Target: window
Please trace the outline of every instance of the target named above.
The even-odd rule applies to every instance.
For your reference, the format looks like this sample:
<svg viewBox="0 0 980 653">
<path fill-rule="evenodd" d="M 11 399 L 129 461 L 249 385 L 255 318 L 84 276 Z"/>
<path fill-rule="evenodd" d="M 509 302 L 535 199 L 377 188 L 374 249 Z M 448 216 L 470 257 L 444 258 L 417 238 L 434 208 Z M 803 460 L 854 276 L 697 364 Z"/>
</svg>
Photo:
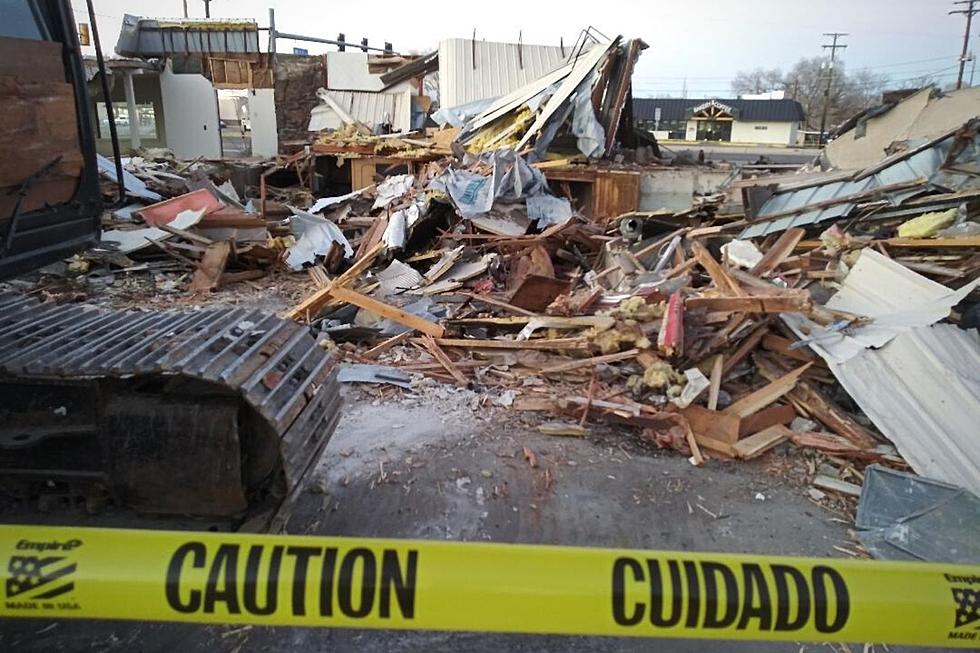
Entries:
<svg viewBox="0 0 980 653">
<path fill-rule="evenodd" d="M 767 130 L 769 126 L 765 125 L 757 125 L 753 127 L 756 130 Z"/>
<path fill-rule="evenodd" d="M 139 118 L 139 138 L 152 139 L 157 139 L 156 118 L 152 103 L 137 104 L 137 111 Z M 113 102 L 113 109 L 118 137 L 122 139 L 129 138 L 131 123 L 136 121 L 130 121 L 127 102 Z M 102 139 L 110 139 L 109 122 L 105 104 L 100 100 L 97 104 L 98 116 L 98 137 Z"/>
</svg>

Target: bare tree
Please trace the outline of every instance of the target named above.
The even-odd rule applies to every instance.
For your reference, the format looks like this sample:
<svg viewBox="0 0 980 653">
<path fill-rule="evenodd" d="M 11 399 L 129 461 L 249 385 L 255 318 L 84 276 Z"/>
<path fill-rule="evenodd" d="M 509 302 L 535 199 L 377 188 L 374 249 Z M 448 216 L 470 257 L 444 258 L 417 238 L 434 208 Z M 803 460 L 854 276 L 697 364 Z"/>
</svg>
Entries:
<svg viewBox="0 0 980 653">
<path fill-rule="evenodd" d="M 785 75 L 780 69 L 746 71 L 738 73 L 732 82 L 732 91 L 738 94 L 761 92 L 768 90 L 785 89 L 787 98 L 798 100 L 803 108 L 808 129 L 816 129 L 821 115 L 829 73 L 827 57 L 801 58 Z M 887 78 L 867 70 L 848 73 L 842 62 L 836 61 L 828 97 L 828 126 L 838 125 L 854 114 L 880 103 L 881 93 L 887 85 Z"/>
<path fill-rule="evenodd" d="M 744 71 L 737 73 L 731 84 L 732 91 L 736 96 L 746 94 L 756 94 L 782 88 L 783 84 L 783 75 L 781 70 L 776 68 L 767 70 L 760 67 L 752 71 Z"/>
</svg>

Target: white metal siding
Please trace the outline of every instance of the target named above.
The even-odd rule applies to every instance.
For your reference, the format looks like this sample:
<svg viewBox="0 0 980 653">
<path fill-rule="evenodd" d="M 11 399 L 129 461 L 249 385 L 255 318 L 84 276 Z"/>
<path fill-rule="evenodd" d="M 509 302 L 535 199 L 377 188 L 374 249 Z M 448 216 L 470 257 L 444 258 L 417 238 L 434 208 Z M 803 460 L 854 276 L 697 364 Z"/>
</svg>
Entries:
<svg viewBox="0 0 980 653">
<path fill-rule="evenodd" d="M 353 118 L 371 128 L 384 122 L 386 113 L 395 131 L 409 132 L 411 127 L 411 91 L 407 89 L 397 93 L 384 93 L 337 91 L 328 91 L 330 97 Z M 318 113 L 323 112 L 321 118 L 326 121 L 322 126 L 331 129 L 339 129 L 344 126 L 342 120 L 325 105 L 321 104 L 314 111 Z"/>
<path fill-rule="evenodd" d="M 515 90 L 545 75 L 564 63 L 565 58 L 560 47 L 479 41 L 475 43 L 468 39 L 449 39 L 439 42 L 439 69 L 440 103 L 443 107 L 453 107 L 477 100 L 502 96 Z"/>
</svg>

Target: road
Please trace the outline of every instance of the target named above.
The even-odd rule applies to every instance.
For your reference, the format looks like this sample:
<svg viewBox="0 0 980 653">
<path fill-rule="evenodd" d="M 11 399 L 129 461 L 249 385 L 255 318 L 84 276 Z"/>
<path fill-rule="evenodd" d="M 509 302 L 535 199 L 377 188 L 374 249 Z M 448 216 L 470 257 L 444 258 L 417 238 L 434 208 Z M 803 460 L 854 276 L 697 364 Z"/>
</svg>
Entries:
<svg viewBox="0 0 980 653">
<path fill-rule="evenodd" d="M 687 149 L 696 160 L 699 151 L 703 149 L 707 161 L 723 162 L 723 161 L 752 164 L 764 156 L 770 163 L 781 164 L 803 164 L 811 161 L 819 154 L 819 150 L 813 148 L 779 147 L 760 145 L 726 145 L 698 143 L 669 142 L 660 144 L 662 151 L 678 154 Z"/>
<path fill-rule="evenodd" d="M 478 404 L 478 394 L 439 384 L 404 398 L 392 397 L 392 390 L 348 388 L 345 415 L 319 464 L 314 490 L 304 495 L 287 528 L 291 534 L 365 536 L 713 551 L 841 557 L 834 546 L 851 547 L 845 522 L 807 499 L 802 452 L 787 448 L 750 462 L 711 461 L 705 468 L 695 468 L 681 455 L 656 449 L 630 432 L 602 426 L 583 439 L 539 435 L 525 414 Z M 0 651 L 171 651 L 236 653 L 240 651 L 557 651 L 566 652 L 643 651 L 827 652 L 826 645 L 639 640 L 614 638 L 189 625 L 141 623 L 8 620 L 0 624 Z M 122 510 L 92 516 L 66 509 L 46 514 L 35 513 L 30 506 L 14 503 L 3 507 L 0 517 L 5 522 L 67 523 L 90 526 L 208 529 L 213 524 L 139 517 Z M 539 467 L 530 468 L 522 448 L 533 450 Z M 891 652 L 914 650 L 889 646 Z"/>
</svg>

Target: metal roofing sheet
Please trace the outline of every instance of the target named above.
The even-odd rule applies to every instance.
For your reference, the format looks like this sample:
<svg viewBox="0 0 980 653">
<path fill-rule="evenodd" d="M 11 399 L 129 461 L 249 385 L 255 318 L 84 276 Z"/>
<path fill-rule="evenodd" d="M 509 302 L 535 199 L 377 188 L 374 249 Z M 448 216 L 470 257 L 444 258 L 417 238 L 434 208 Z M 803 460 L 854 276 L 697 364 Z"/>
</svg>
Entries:
<svg viewBox="0 0 980 653">
<path fill-rule="evenodd" d="M 935 282 L 870 249 L 865 249 L 842 284 L 842 289 L 827 302 L 827 308 L 872 317 L 873 321 L 848 333 L 831 333 L 800 315 L 782 315 L 782 319 L 801 337 L 813 338 L 809 346 L 824 359 L 845 390 L 918 473 L 980 492 L 980 441 L 976 426 L 980 421 L 980 374 L 980 336 L 975 329 L 964 330 L 949 324 L 936 324 L 980 282 L 976 279 L 956 291 Z"/>
<path fill-rule="evenodd" d="M 482 99 L 505 95 L 543 76 L 563 64 L 568 53 L 560 47 L 536 45 L 474 41 L 470 39 L 449 39 L 439 42 L 439 67 L 440 105 L 451 107 Z"/>
<path fill-rule="evenodd" d="M 741 239 L 758 237 L 782 231 L 787 228 L 804 226 L 846 216 L 854 209 L 855 203 L 840 204 L 819 210 L 805 211 L 806 206 L 887 186 L 909 182 L 922 178 L 951 190 L 957 190 L 978 184 L 976 178 L 966 175 L 940 170 L 948 155 L 954 141 L 954 136 L 948 136 L 929 147 L 904 158 L 897 154 L 884 168 L 881 163 L 865 172 L 857 172 L 854 180 L 832 182 L 818 186 L 780 192 L 779 190 L 760 207 L 757 216 L 761 218 L 790 211 L 801 211 L 796 215 L 750 225 L 738 235 Z M 889 192 L 884 195 L 893 206 L 929 190 L 930 184 Z"/>
<path fill-rule="evenodd" d="M 387 121 L 391 123 L 395 131 L 411 132 L 411 92 L 407 90 L 402 92 L 384 93 L 349 91 L 336 91 L 330 90 L 325 93 L 354 119 L 372 128 Z M 345 124 L 327 104 L 320 104 L 311 113 L 310 129 L 315 132 L 324 129 L 340 129 Z"/>
<path fill-rule="evenodd" d="M 141 57 L 161 57 L 174 54 L 201 53 L 207 54 L 248 53 L 255 54 L 259 52 L 258 24 L 253 20 L 243 19 L 154 19 L 125 14 L 115 50 L 119 55 Z"/>
<path fill-rule="evenodd" d="M 866 350 L 842 364 L 829 363 L 831 371 L 862 410 L 896 446 L 901 454 L 919 474 L 955 484 L 980 494 L 980 438 L 976 429 L 980 419 L 980 376 L 976 372 L 980 367 L 980 338 L 976 330 L 967 331 L 946 323 L 927 327 L 917 327 L 898 336 L 882 348 Z"/>
</svg>

